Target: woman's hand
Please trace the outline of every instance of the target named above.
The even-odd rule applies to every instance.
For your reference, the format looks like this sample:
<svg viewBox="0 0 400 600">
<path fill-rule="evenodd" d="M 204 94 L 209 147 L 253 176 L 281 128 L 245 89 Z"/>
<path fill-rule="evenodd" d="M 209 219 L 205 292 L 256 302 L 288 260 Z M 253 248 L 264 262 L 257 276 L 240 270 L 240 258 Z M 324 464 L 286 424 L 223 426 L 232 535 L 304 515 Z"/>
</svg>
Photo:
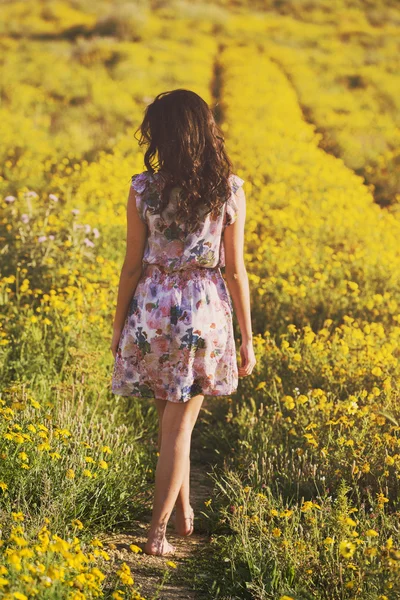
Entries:
<svg viewBox="0 0 400 600">
<path fill-rule="evenodd" d="M 113 335 L 110 348 L 113 354 L 114 358 L 116 357 L 117 349 L 118 345 L 121 335 L 122 331 L 120 330 L 113 330 Z"/>
<path fill-rule="evenodd" d="M 256 360 L 254 351 L 252 341 L 241 344 L 240 348 L 241 364 L 238 368 L 238 373 L 239 377 L 243 377 L 247 376 L 251 374 L 256 363 Z"/>
</svg>

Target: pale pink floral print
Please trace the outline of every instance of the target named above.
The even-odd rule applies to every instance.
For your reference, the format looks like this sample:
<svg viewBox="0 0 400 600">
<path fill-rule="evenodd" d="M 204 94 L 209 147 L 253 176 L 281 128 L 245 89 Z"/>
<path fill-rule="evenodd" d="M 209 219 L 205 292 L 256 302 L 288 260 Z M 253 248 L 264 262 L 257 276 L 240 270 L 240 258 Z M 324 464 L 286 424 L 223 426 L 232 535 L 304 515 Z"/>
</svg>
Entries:
<svg viewBox="0 0 400 600">
<path fill-rule="evenodd" d="M 145 171 L 132 177 L 132 185 L 135 189 L 137 206 L 140 217 L 148 225 L 148 236 L 143 258 L 143 272 L 131 301 L 117 350 L 112 379 L 112 391 L 117 395 L 160 398 L 174 402 L 186 402 L 195 394 L 214 395 L 228 395 L 236 391 L 238 383 L 238 371 L 232 317 L 232 301 L 220 269 L 225 265 L 222 237 L 223 229 L 237 218 L 237 207 L 234 193 L 245 182 L 235 174 L 231 176 L 232 193 L 219 217 L 213 220 L 209 214 L 194 234 L 186 235 L 174 221 L 173 201 L 166 212 L 165 221 L 151 211 L 160 196 L 160 174 Z"/>
</svg>

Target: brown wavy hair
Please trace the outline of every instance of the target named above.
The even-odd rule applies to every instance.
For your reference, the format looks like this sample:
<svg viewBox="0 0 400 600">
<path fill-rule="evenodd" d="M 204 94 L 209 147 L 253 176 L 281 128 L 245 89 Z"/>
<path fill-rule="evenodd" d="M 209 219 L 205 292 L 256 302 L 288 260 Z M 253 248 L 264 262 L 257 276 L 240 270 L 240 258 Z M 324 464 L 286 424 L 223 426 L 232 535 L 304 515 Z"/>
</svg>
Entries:
<svg viewBox="0 0 400 600">
<path fill-rule="evenodd" d="M 229 178 L 232 173 L 232 164 L 224 147 L 224 136 L 216 122 L 212 111 L 208 105 L 198 94 L 186 89 L 176 89 L 158 94 L 146 108 L 143 120 L 135 135 L 140 132 L 139 145 L 148 145 L 144 158 L 145 167 L 153 175 L 157 168 L 162 176 L 163 184 L 159 203 L 151 208 L 152 212 L 160 215 L 169 202 L 171 190 L 178 185 L 181 189 L 178 194 L 176 220 L 186 224 L 185 230 L 194 231 L 206 214 L 211 213 L 214 218 L 219 215 L 223 205 L 231 193 Z"/>
</svg>

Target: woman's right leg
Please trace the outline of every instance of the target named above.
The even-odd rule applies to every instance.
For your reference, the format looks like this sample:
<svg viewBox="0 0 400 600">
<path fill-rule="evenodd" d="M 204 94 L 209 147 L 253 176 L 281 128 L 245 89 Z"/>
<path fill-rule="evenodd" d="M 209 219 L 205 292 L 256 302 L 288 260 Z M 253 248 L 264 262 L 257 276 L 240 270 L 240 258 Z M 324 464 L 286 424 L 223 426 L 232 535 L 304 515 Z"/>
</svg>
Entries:
<svg viewBox="0 0 400 600">
<path fill-rule="evenodd" d="M 187 464 L 182 484 L 177 497 L 175 505 L 175 519 L 177 532 L 181 535 L 188 535 L 193 529 L 193 510 L 190 503 L 190 455 L 187 460 Z M 167 400 L 155 398 L 155 404 L 157 409 L 159 421 L 158 440 L 158 449 L 160 452 L 162 437 L 162 421 L 165 408 L 168 402 Z"/>
<path fill-rule="evenodd" d="M 155 488 L 152 518 L 147 540 L 144 550 L 150 554 L 166 554 L 174 549 L 167 541 L 165 537 L 166 527 L 183 482 L 190 454 L 191 435 L 205 396 L 200 394 L 183 403 L 167 402 L 163 415 L 161 446 L 155 476 Z"/>
</svg>

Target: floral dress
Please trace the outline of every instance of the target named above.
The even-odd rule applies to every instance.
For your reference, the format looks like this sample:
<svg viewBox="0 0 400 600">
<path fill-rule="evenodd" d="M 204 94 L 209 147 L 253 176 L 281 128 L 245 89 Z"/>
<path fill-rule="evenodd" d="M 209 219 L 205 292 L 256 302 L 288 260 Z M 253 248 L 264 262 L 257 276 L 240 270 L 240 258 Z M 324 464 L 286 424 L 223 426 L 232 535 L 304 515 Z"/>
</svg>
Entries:
<svg viewBox="0 0 400 600">
<path fill-rule="evenodd" d="M 112 392 L 116 395 L 159 398 L 173 402 L 185 402 L 197 394 L 212 395 L 228 395 L 236 391 L 238 383 L 238 371 L 232 317 L 232 301 L 220 268 L 225 266 L 224 248 L 221 237 L 226 226 L 234 222 L 237 216 L 236 191 L 245 181 L 239 177 L 231 174 L 230 181 L 232 193 L 217 218 L 206 215 L 198 229 L 189 235 L 174 220 L 178 187 L 174 188 L 162 218 L 151 210 L 160 199 L 162 180 L 161 172 L 155 173 L 145 171 L 133 176 L 131 184 L 135 190 L 137 208 L 141 219 L 147 224 L 148 232 L 143 258 L 142 273 L 132 298 L 117 348 L 112 378 Z"/>
</svg>

